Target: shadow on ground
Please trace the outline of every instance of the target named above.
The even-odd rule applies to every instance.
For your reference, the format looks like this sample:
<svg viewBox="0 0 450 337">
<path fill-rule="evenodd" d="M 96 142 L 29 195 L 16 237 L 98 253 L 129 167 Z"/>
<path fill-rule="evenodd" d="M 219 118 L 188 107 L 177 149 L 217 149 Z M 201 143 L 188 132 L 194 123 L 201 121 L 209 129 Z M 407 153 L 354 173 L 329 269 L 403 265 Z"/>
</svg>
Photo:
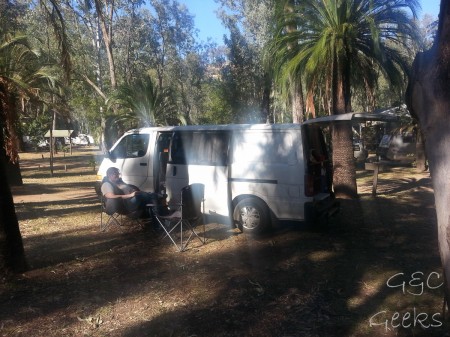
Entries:
<svg viewBox="0 0 450 337">
<path fill-rule="evenodd" d="M 195 241 L 185 253 L 177 253 L 168 240 L 160 240 L 156 229 L 133 226 L 104 233 L 98 233 L 95 210 L 83 207 L 82 212 L 92 213 L 90 225 L 65 227 L 51 233 L 34 234 L 25 238 L 26 253 L 33 270 L 2 283 L 0 298 L 1 334 L 9 336 L 109 336 L 113 337 L 156 336 L 434 336 L 446 336 L 448 326 L 441 314 L 442 304 L 442 287 L 438 287 L 440 269 L 432 194 L 429 189 L 429 180 L 410 180 L 402 177 L 389 187 L 380 178 L 381 190 L 389 192 L 373 197 L 363 191 L 359 200 L 342 201 L 342 210 L 326 229 L 318 230 L 294 223 L 282 223 L 272 235 L 256 238 L 250 238 L 224 225 L 210 224 L 206 227 L 207 245 L 201 246 Z M 413 273 L 421 279 L 403 291 L 402 282 L 408 283 Z M 24 213 L 24 219 L 33 215 Z M 71 215 L 63 212 L 62 217 Z"/>
</svg>

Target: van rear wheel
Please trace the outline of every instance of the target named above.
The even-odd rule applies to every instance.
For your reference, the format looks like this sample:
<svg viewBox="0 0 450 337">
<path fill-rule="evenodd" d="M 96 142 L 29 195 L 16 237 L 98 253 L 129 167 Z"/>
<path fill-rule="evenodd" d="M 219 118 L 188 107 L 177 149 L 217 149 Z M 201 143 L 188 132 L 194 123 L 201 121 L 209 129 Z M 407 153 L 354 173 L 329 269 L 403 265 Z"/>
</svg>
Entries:
<svg viewBox="0 0 450 337">
<path fill-rule="evenodd" d="M 248 197 L 250 198 L 245 198 L 238 202 L 234 209 L 233 217 L 237 225 L 240 230 L 247 234 L 258 234 L 262 233 L 267 230 L 270 224 L 269 212 L 266 204 L 262 201 L 256 198 Z"/>
</svg>

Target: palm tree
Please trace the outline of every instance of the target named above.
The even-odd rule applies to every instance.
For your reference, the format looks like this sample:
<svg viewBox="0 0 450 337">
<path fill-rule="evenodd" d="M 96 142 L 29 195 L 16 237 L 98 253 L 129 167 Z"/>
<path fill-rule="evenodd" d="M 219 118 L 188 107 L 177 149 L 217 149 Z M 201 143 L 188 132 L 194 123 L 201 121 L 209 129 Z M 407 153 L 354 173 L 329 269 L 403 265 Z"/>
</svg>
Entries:
<svg viewBox="0 0 450 337">
<path fill-rule="evenodd" d="M 24 80 L 28 72 L 27 67 L 28 61 L 32 53 L 28 47 L 24 36 L 11 36 L 5 35 L 0 44 L 0 177 L 6 177 L 6 168 L 5 164 L 10 161 L 15 163 L 18 159 L 17 146 L 17 138 L 14 125 L 16 121 L 17 113 L 16 103 L 21 91 L 28 90 Z M 25 269 L 27 265 L 24 252 L 22 240 L 20 232 L 9 181 L 5 180 L 0 185 L 0 236 L 1 240 L 0 245 L 2 248 L 0 252 L 0 269 L 13 270 L 20 271 Z"/>
<path fill-rule="evenodd" d="M 39 52 L 32 49 L 25 35 L 16 35 L 4 34 L 0 39 L 0 177 L 6 177 L 6 163 L 14 163 L 18 171 L 18 139 L 16 131 L 19 109 L 19 101 L 23 97 L 41 108 L 45 106 L 51 108 L 61 86 L 58 80 L 59 74 L 55 68 L 50 66 L 42 66 Z M 0 266 L 14 270 L 23 270 L 26 265 L 22 242 L 10 187 L 10 183 L 7 179 L 0 186 L 0 238 L 5 241 L 1 243 L 0 259 L 4 259 Z M 41 98 L 46 95 L 52 99 L 46 102 Z M 61 110 L 63 105 L 59 104 Z"/>
<path fill-rule="evenodd" d="M 131 85 L 125 84 L 119 87 L 106 101 L 108 111 L 118 111 L 118 114 L 110 116 L 107 123 L 109 129 L 104 132 L 108 134 L 113 134 L 112 129 L 127 123 L 131 127 L 142 127 L 162 125 L 186 124 L 186 119 L 181 114 L 175 115 L 175 107 L 170 90 L 160 90 L 154 84 L 150 76 L 146 75 L 144 77 L 135 81 Z"/>
<path fill-rule="evenodd" d="M 279 80 L 286 82 L 294 76 L 300 81 L 303 75 L 305 82 L 305 88 L 308 93 L 320 90 L 330 97 L 333 114 L 342 114 L 351 111 L 352 90 L 358 87 L 364 88 L 369 95 L 373 94 L 377 80 L 381 74 L 393 85 L 405 85 L 409 66 L 407 59 L 401 52 L 400 46 L 405 46 L 415 40 L 416 29 L 410 16 L 406 10 L 410 10 L 415 17 L 418 6 L 417 0 L 299 0 L 291 11 L 279 10 L 277 32 L 271 44 L 269 56 Z M 357 196 L 355 166 L 353 158 L 351 125 L 347 123 L 336 123 L 332 128 L 333 160 L 334 174 L 333 183 L 336 196 L 344 198 L 352 198 Z M 287 26 L 297 26 L 296 30 L 286 30 Z M 280 0 L 283 9 L 286 0 Z"/>
<path fill-rule="evenodd" d="M 43 103 L 38 96 L 42 87 L 55 87 L 57 77 L 53 69 L 40 66 L 45 63 L 39 61 L 39 54 L 30 47 L 26 36 L 12 35 L 7 32 L 11 28 L 11 24 L 7 22 L 0 29 L 0 177 L 6 177 L 5 162 L 10 161 L 14 162 L 18 160 L 17 149 L 18 144 L 15 129 L 15 122 L 17 118 L 18 99 L 25 96 L 39 104 Z M 7 179 L 0 186 L 0 269 L 19 271 L 26 269 L 27 265 L 10 186 Z M 61 64 L 66 81 L 68 81 L 71 64 L 64 21 L 57 1 L 50 0 L 48 4 L 44 1 L 41 2 L 54 29 L 54 32 L 60 48 Z M 57 92 L 53 91 L 50 96 L 58 96 Z"/>
</svg>

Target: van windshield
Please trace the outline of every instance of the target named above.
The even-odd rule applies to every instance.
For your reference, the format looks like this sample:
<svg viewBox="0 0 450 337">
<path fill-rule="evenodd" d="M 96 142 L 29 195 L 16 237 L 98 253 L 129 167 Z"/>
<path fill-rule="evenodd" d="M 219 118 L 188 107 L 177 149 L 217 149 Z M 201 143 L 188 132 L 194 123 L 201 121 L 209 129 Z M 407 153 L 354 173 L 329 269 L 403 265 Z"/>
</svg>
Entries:
<svg viewBox="0 0 450 337">
<path fill-rule="evenodd" d="M 120 159 L 131 158 L 143 157 L 147 152 L 149 140 L 149 134 L 131 134 L 123 137 L 113 150 L 110 152 L 111 157 Z"/>
</svg>

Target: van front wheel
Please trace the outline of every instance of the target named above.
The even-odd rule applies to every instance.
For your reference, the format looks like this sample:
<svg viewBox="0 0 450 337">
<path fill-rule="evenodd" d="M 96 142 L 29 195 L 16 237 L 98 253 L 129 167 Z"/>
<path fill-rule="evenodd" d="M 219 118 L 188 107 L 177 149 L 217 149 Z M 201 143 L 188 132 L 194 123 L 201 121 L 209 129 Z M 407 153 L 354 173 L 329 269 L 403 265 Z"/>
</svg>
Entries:
<svg viewBox="0 0 450 337">
<path fill-rule="evenodd" d="M 240 230 L 247 234 L 259 234 L 265 231 L 269 226 L 270 222 L 268 209 L 264 202 L 258 199 L 254 198 L 245 198 L 238 202 L 238 203 L 234 209 L 233 217 L 237 224 Z"/>
</svg>

